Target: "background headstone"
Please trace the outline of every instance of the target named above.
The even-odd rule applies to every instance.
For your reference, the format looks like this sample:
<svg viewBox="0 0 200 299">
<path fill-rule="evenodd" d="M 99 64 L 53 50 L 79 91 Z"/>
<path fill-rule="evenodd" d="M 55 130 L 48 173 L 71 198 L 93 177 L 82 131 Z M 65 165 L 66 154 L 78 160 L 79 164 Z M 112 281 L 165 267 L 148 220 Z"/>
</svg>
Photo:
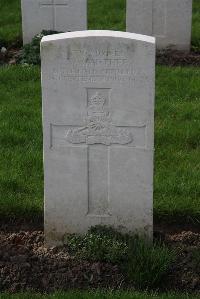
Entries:
<svg viewBox="0 0 200 299">
<path fill-rule="evenodd" d="M 87 31 L 81 32 L 67 33 L 44 37 L 41 43 L 42 71 L 44 148 L 45 202 L 45 234 L 47 243 L 52 245 L 61 242 L 64 233 L 85 233 L 89 227 L 100 224 L 105 225 L 110 225 L 122 231 L 143 233 L 151 237 L 152 231 L 153 166 L 154 91 L 155 61 L 155 39 L 151 37 L 122 32 L 104 31 Z"/>
<path fill-rule="evenodd" d="M 173 48 L 171 49 L 190 51 L 191 35 L 192 11 L 192 0 L 127 0 L 127 31 L 142 34 L 156 36 L 156 44 L 158 49 L 162 49 Z"/>
<path fill-rule="evenodd" d="M 43 30 L 50 30 L 54 31 L 63 32 L 81 30 L 87 30 L 87 0 L 21 0 L 22 14 L 22 18 L 23 40 L 24 44 L 29 43 L 35 35 L 39 33 Z"/>
</svg>

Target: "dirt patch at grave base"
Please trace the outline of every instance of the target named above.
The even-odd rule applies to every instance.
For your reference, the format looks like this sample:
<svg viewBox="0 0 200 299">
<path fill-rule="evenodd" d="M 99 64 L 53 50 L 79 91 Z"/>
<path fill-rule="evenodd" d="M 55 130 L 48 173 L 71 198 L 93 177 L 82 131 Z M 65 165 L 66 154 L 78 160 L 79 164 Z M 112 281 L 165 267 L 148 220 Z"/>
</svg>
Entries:
<svg viewBox="0 0 200 299">
<path fill-rule="evenodd" d="M 174 50 L 164 50 L 162 51 L 157 51 L 156 59 L 156 63 L 161 65 L 172 66 L 191 66 L 200 67 L 200 51 L 183 52 Z M 19 47 L 19 43 L 17 43 L 17 46 L 14 44 L 7 48 L 5 53 L 0 53 L 0 65 L 2 65 L 7 64 L 12 65 L 16 64 L 19 58 L 22 53 L 22 49 L 23 48 Z"/>
<path fill-rule="evenodd" d="M 200 233 L 196 233 L 189 231 L 184 231 L 173 235 L 167 234 L 165 238 L 165 243 L 169 245 L 172 248 L 176 250 L 177 254 L 177 258 L 174 264 L 170 274 L 168 278 L 168 284 L 174 289 L 189 291 L 200 291 Z"/>
<path fill-rule="evenodd" d="M 44 229 L 44 215 L 40 214 L 42 215 L 35 215 L 31 217 L 33 218 L 17 217 L 1 217 L 0 220 L 0 234 L 4 232 L 5 233 L 14 233 L 14 232 L 18 233 L 21 231 L 33 232 L 34 231 L 43 231 Z"/>
<path fill-rule="evenodd" d="M 17 64 L 18 59 L 20 56 L 22 52 L 23 51 L 19 48 L 9 48 L 11 49 L 6 49 L 6 52 L 4 53 L 0 52 L 0 66 L 2 65 L 6 65 L 6 64 L 10 65 L 14 65 Z"/>
<path fill-rule="evenodd" d="M 156 63 L 161 65 L 172 66 L 191 66 L 200 67 L 200 51 L 194 52 L 192 51 L 188 53 L 189 52 L 183 52 L 172 50 L 167 50 L 165 51 L 158 51 L 156 57 Z"/>
<path fill-rule="evenodd" d="M 121 289 L 135 288 L 127 282 L 118 266 L 107 263 L 83 261 L 78 260 L 69 255 L 66 248 L 53 248 L 47 249 L 44 245 L 44 236 L 43 231 L 30 229 L 25 231 L 17 231 L 8 226 L 3 225 L 0 228 L 0 291 L 16 292 L 23 291 L 52 292 L 58 290 L 97 288 Z M 155 234 L 156 238 L 162 235 L 162 241 L 172 248 L 176 249 L 177 253 L 177 259 L 176 259 L 166 281 L 166 290 L 178 290 L 192 292 L 200 292 L 200 232 L 185 231 L 173 233 L 160 230 Z"/>
<path fill-rule="evenodd" d="M 44 247 L 44 236 L 42 231 L 36 231 L 6 232 L 5 229 L 0 231 L 0 291 L 16 292 L 21 291 L 28 291 L 51 292 L 58 290 L 65 290 L 73 288 L 82 289 L 89 288 L 118 288 L 123 282 L 123 277 L 117 266 L 103 263 L 83 261 L 79 261 L 70 256 L 69 255 L 65 248 L 52 248 L 48 249 Z"/>
</svg>

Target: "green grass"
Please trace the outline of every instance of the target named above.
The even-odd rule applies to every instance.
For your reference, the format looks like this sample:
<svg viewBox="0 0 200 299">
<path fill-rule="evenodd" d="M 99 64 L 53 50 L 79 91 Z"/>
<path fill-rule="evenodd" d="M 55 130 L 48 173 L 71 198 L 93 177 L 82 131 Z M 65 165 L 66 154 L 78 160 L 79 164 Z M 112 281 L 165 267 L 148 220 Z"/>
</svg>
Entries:
<svg viewBox="0 0 200 299">
<path fill-rule="evenodd" d="M 6 44 L 14 41 L 20 37 L 21 37 L 22 33 L 21 24 L 21 9 L 20 0 L 0 0 L 0 45 L 1 47 L 1 42 L 2 40 L 6 42 Z"/>
<path fill-rule="evenodd" d="M 155 241 L 153 244 L 142 237 L 121 234 L 110 227 L 102 226 L 94 226 L 85 235 L 81 236 L 67 234 L 64 239 L 64 243 L 67 247 L 68 252 L 73 256 L 79 259 L 100 262 L 107 262 L 113 264 L 117 264 L 128 281 L 138 289 L 142 290 L 151 289 L 155 289 L 162 286 L 163 282 L 169 273 L 176 258 L 176 252 L 166 247 L 165 245 Z"/>
<path fill-rule="evenodd" d="M 128 279 L 133 282 L 137 289 L 143 290 L 148 289 L 155 289 L 160 287 L 162 288 L 165 284 L 166 279 L 169 273 L 176 258 L 176 253 L 165 246 L 165 245 L 155 242 L 152 244 L 145 241 L 141 239 L 130 240 L 128 256 L 127 262 L 124 267 L 124 274 L 127 275 Z"/>
<path fill-rule="evenodd" d="M 156 218 L 162 219 L 170 217 L 178 220 L 177 217 L 183 218 L 184 222 L 194 220 L 200 220 L 200 161 L 199 157 L 200 147 L 200 87 L 200 68 L 177 68 L 157 67 L 156 94 L 156 109 L 155 138 L 155 167 L 154 198 L 155 202 L 154 209 L 154 214 Z"/>
<path fill-rule="evenodd" d="M 155 134 L 155 168 L 154 191 L 154 215 L 156 220 L 163 219 L 168 221 L 200 221 L 200 161 L 199 157 L 200 145 L 200 119 L 199 115 L 200 107 L 200 69 L 191 67 L 185 68 L 170 68 L 161 66 L 157 68 L 156 91 L 156 111 Z M 0 111 L 1 115 L 0 130 L 0 207 L 0 217 L 11 216 L 32 218 L 36 216 L 42 216 L 43 210 L 43 185 L 42 152 L 41 105 L 40 74 L 39 67 L 28 67 L 15 66 L 11 67 L 0 68 Z"/>
<path fill-rule="evenodd" d="M 0 206 L 1 204 L 0 214 L 13 216 L 18 215 L 41 215 L 42 211 L 43 185 L 42 162 L 42 140 L 41 117 L 40 79 L 39 68 L 32 68 L 13 67 L 11 68 L 0 68 L 0 110 L 1 114 L 0 131 L 0 166 Z"/>
<path fill-rule="evenodd" d="M 30 294 L 13 294 L 15 295 L 9 294 L 0 294 L 0 299 L 196 299 L 200 298 L 199 296 L 183 294 L 154 294 L 130 292 L 99 292 L 101 291 L 93 292 L 80 292 L 76 291 L 76 292 L 61 293 L 57 293 L 52 295 Z"/>
<path fill-rule="evenodd" d="M 101 29 L 120 30 L 125 31 L 125 10 L 126 0 L 88 0 L 88 25 L 89 29 Z M 17 38 L 21 35 L 21 21 L 20 0 L 0 0 L 0 40 L 3 40 L 9 43 Z M 200 0 L 193 0 L 193 15 L 192 38 L 192 44 L 194 49 L 200 49 Z"/>
<path fill-rule="evenodd" d="M 200 50 L 200 1 L 198 0 L 193 0 L 193 11 L 192 28 L 192 45 L 193 49 Z"/>
</svg>

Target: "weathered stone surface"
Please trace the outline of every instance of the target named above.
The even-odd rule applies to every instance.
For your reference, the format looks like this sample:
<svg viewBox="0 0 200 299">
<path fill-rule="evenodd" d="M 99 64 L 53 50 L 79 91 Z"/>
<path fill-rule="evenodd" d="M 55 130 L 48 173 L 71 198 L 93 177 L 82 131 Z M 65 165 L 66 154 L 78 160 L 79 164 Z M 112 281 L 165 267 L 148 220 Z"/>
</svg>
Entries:
<svg viewBox="0 0 200 299">
<path fill-rule="evenodd" d="M 158 49 L 164 49 L 169 48 L 188 51 L 190 50 L 191 36 L 192 8 L 192 0 L 127 0 L 127 32 L 133 32 L 142 34 L 151 35 L 156 37 L 156 44 Z"/>
<path fill-rule="evenodd" d="M 143 233 L 151 237 L 152 231 L 153 162 L 154 91 L 155 53 L 155 38 L 129 33 L 107 31 L 86 31 L 55 35 L 43 38 L 41 44 L 43 105 L 44 151 L 45 197 L 45 234 L 47 243 L 52 245 L 60 243 L 65 233 L 85 233 L 89 227 L 99 224 L 112 226 L 123 231 L 127 231 Z"/>
<path fill-rule="evenodd" d="M 87 30 L 87 0 L 21 0 L 22 14 L 23 40 L 24 44 L 29 43 L 35 35 L 39 33 L 43 30 L 50 30 L 62 32 L 81 30 Z"/>
</svg>

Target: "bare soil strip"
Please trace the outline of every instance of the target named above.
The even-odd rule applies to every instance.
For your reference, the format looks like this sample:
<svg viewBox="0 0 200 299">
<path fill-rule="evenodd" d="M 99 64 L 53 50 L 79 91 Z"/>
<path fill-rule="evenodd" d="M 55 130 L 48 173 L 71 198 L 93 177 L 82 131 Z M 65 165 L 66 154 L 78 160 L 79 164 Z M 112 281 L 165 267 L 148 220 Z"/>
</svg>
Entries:
<svg viewBox="0 0 200 299">
<path fill-rule="evenodd" d="M 170 50 L 168 51 L 161 51 L 157 52 L 156 59 L 156 63 L 160 65 L 173 66 L 189 66 L 200 67 L 200 52 L 198 51 L 196 52 L 192 51 L 188 53 L 189 52 L 185 52 L 175 51 Z M 18 48 L 10 46 L 5 53 L 0 53 L 0 65 L 8 64 L 11 65 L 16 64 L 19 56 L 22 50 L 22 49 L 18 47 Z"/>
<path fill-rule="evenodd" d="M 21 223 L 0 223 L 0 291 L 16 292 L 23 291 L 51 292 L 59 290 L 98 288 L 126 289 L 133 288 L 134 290 L 134 285 L 127 282 L 118 266 L 107 263 L 97 262 L 92 262 L 84 260 L 78 260 L 68 254 L 67 247 L 57 248 L 56 247 L 48 249 L 44 246 L 44 236 L 42 223 L 28 223 L 21 221 Z M 196 292 L 200 291 L 200 269 L 198 261 L 200 254 L 200 230 L 190 231 L 181 230 L 181 228 L 176 229 L 165 226 L 163 229 L 161 226 L 156 228 L 155 234 L 155 238 L 159 239 L 173 249 L 177 250 L 177 257 L 165 283 L 165 290 L 178 290 L 192 292 Z"/>
</svg>

